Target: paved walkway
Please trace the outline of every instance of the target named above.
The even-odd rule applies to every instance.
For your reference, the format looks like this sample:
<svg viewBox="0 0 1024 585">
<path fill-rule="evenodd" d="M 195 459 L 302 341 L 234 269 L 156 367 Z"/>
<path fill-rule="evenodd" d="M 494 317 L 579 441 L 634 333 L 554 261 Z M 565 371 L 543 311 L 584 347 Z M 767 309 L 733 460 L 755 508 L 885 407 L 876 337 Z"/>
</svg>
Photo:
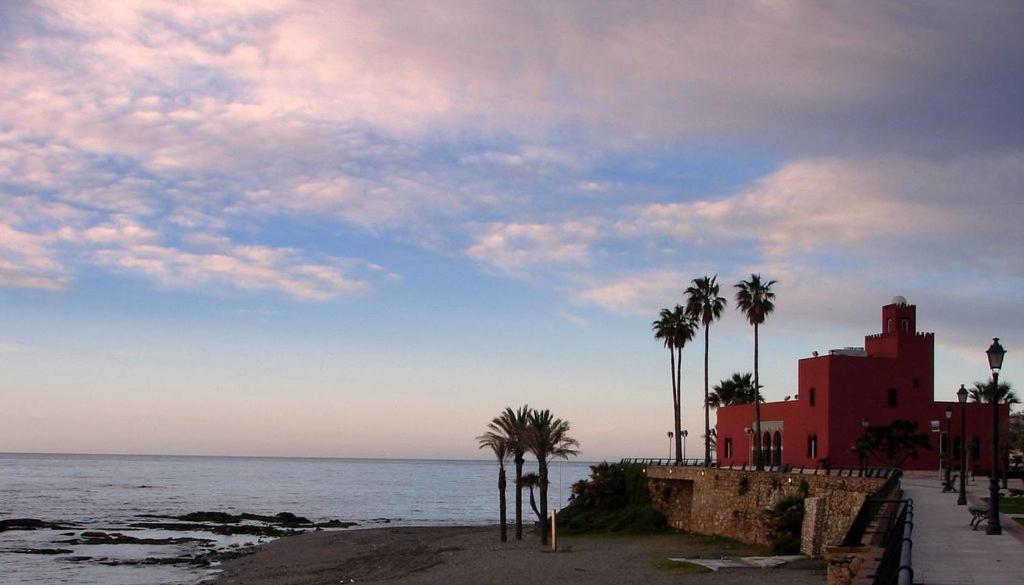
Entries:
<svg viewBox="0 0 1024 585">
<path fill-rule="evenodd" d="M 1024 582 L 1024 542 L 1018 537 L 1024 530 L 1010 518 L 1002 516 L 1003 535 L 986 535 L 984 522 L 976 532 L 969 525 L 971 517 L 966 506 L 956 506 L 956 493 L 942 493 L 939 479 L 934 472 L 908 472 L 901 481 L 905 496 L 914 499 L 913 562 L 915 574 L 914 583 L 925 585 L 1019 585 Z M 979 477 L 969 489 L 968 498 L 970 505 L 982 505 L 978 497 L 987 496 L 987 478 Z"/>
</svg>

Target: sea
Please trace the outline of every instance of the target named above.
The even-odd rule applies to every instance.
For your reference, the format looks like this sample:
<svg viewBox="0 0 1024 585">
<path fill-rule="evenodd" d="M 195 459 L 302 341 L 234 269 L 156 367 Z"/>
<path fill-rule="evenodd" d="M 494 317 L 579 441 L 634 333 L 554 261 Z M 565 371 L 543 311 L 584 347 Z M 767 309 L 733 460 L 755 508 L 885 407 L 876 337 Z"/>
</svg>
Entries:
<svg viewBox="0 0 1024 585">
<path fill-rule="evenodd" d="M 215 540 L 202 546 L 226 550 L 260 544 L 271 538 L 130 528 L 148 515 L 175 516 L 201 511 L 273 515 L 287 511 L 317 522 L 339 520 L 358 523 L 349 530 L 394 526 L 485 525 L 498 524 L 497 461 L 386 459 L 237 457 L 47 454 L 0 454 L 0 519 L 31 518 L 72 526 L 67 529 L 12 530 L 0 532 L 0 581 L 3 585 L 55 583 L 130 585 L 195 584 L 214 579 L 219 569 L 178 564 L 129 563 L 134 559 L 168 559 L 194 553 L 198 544 L 61 544 L 89 530 L 151 539 L 193 537 Z M 568 501 L 571 484 L 588 476 L 590 462 L 557 461 L 550 468 L 549 500 L 553 507 Z M 51 554 L 25 554 L 24 549 L 71 551 Z M 524 492 L 524 519 L 534 518 Z M 508 490 L 509 515 L 512 519 L 513 492 Z M 527 472 L 535 469 L 528 460 Z"/>
</svg>

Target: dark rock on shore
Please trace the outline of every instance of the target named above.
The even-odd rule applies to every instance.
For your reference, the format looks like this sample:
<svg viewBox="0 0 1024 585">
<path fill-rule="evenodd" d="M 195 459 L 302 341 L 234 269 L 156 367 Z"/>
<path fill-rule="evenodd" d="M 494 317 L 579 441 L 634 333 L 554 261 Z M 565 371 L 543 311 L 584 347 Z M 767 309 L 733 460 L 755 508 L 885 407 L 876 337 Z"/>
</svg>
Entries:
<svg viewBox="0 0 1024 585">
<path fill-rule="evenodd" d="M 133 528 L 153 529 L 173 531 L 200 531 L 223 535 L 251 535 L 256 536 L 279 537 L 295 534 L 295 530 L 286 530 L 272 526 L 229 524 L 215 525 L 196 523 L 166 522 L 142 522 L 140 523 L 133 523 L 129 526 Z"/>
<path fill-rule="evenodd" d="M 306 517 L 296 515 L 290 512 L 282 512 L 272 516 L 249 513 L 233 514 L 222 512 L 200 511 L 178 516 L 150 514 L 142 514 L 137 517 L 143 518 L 177 520 L 185 523 L 132 523 L 132 527 L 174 530 L 199 530 L 213 532 L 219 534 L 247 534 L 278 537 L 293 534 L 295 531 L 283 531 L 273 527 L 292 529 L 334 528 L 347 528 L 358 525 L 358 523 L 336 520 L 316 524 Z M 239 524 L 244 521 L 259 522 L 269 525 L 265 527 Z M 222 525 L 215 527 L 197 523 L 208 523 Z M 383 522 L 390 522 L 386 519 L 377 519 Z"/>
<path fill-rule="evenodd" d="M 74 552 L 69 549 L 45 548 L 21 548 L 19 549 L 10 549 L 2 551 L 6 553 L 23 554 L 47 555 L 68 554 Z"/>
<path fill-rule="evenodd" d="M 0 532 L 12 530 L 26 530 L 47 529 L 66 530 L 75 528 L 74 525 L 59 524 L 31 518 L 15 518 L 13 519 L 0 520 Z"/>
<path fill-rule="evenodd" d="M 118 544 L 168 545 L 191 543 L 204 543 L 215 542 L 209 539 L 191 538 L 139 538 L 128 536 L 118 533 L 110 533 L 94 531 L 86 531 L 81 534 L 79 538 L 57 541 L 57 544 L 83 545 Z"/>
</svg>

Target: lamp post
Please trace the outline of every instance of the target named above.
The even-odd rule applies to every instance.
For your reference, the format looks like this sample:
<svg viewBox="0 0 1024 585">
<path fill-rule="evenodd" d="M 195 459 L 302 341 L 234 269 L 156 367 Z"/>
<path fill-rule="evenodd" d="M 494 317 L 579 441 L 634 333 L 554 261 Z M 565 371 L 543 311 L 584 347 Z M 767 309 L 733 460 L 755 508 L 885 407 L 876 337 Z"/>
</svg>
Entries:
<svg viewBox="0 0 1024 585">
<path fill-rule="evenodd" d="M 1006 351 L 999 343 L 999 339 L 994 337 L 993 342 L 986 352 L 990 368 L 992 372 L 992 390 L 989 398 L 992 409 L 992 441 L 990 463 L 989 483 L 988 522 L 986 534 L 995 535 L 1001 534 L 1001 524 L 999 516 L 999 480 L 997 471 L 999 442 L 999 403 L 997 396 L 999 374 Z"/>
<path fill-rule="evenodd" d="M 860 455 L 860 461 L 861 473 L 865 472 L 867 465 L 867 453 L 866 449 L 862 449 Z M 866 417 L 861 420 L 861 424 L 863 431 L 862 435 L 866 436 L 867 430 L 869 428 L 870 424 L 869 420 Z"/>
<path fill-rule="evenodd" d="M 946 419 L 946 439 L 944 455 L 944 463 L 945 467 L 944 478 L 944 491 L 951 491 L 950 465 L 951 461 L 951 443 L 952 439 L 951 432 L 951 419 L 953 414 L 951 404 L 945 410 L 944 414 Z M 940 437 L 940 444 L 941 442 L 941 435 Z"/>
<path fill-rule="evenodd" d="M 755 446 L 753 442 L 754 440 L 754 429 L 751 427 L 745 427 L 743 431 L 747 434 L 750 441 L 750 448 L 749 452 L 752 459 L 754 458 Z"/>
<path fill-rule="evenodd" d="M 959 483 L 959 494 L 957 502 L 958 505 L 967 505 L 966 492 L 966 475 L 967 471 L 966 458 L 966 415 L 965 417 L 967 399 L 969 394 L 963 384 L 956 393 L 957 399 L 960 404 L 961 418 L 960 464 Z"/>
<path fill-rule="evenodd" d="M 668 431 L 667 434 L 669 448 L 668 451 L 668 458 L 671 462 L 672 456 L 672 440 L 674 436 L 674 434 L 672 431 Z"/>
<path fill-rule="evenodd" d="M 686 457 L 686 439 L 688 435 L 688 430 L 683 430 L 681 431 L 683 450 L 683 458 L 685 461 Z"/>
</svg>

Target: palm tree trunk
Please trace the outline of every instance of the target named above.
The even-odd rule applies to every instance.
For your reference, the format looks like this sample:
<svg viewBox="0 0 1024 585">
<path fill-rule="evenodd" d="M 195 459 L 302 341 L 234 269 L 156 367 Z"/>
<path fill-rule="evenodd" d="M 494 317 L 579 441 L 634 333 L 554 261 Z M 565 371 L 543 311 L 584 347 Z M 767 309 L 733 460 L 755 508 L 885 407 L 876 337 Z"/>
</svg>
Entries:
<svg viewBox="0 0 1024 585">
<path fill-rule="evenodd" d="M 524 460 L 522 454 L 516 452 L 515 459 L 516 486 L 515 503 L 515 536 L 516 540 L 522 540 L 523 536 L 522 519 L 522 475 Z"/>
<path fill-rule="evenodd" d="M 764 471 L 763 456 L 761 442 L 761 422 L 760 399 L 760 392 L 758 362 L 759 352 L 758 333 L 758 324 L 754 323 L 754 388 L 755 410 L 755 435 L 757 438 L 755 445 L 755 453 L 756 471 Z"/>
<path fill-rule="evenodd" d="M 705 466 L 710 466 L 711 462 L 710 437 L 710 408 L 708 403 L 709 393 L 709 379 L 708 375 L 709 355 L 709 330 L 710 324 L 705 324 L 704 381 L 704 403 L 705 425 L 705 432 L 704 437 L 705 441 Z"/>
<path fill-rule="evenodd" d="M 670 353 L 670 374 L 672 381 L 673 413 L 674 435 L 677 439 L 676 452 L 675 458 L 676 462 L 680 462 L 680 452 L 678 442 L 678 438 L 680 422 L 680 404 L 677 377 L 676 373 L 677 369 L 674 349 L 670 345 L 669 349 Z"/>
<path fill-rule="evenodd" d="M 498 485 L 499 491 L 500 513 L 500 538 L 501 542 L 507 542 L 507 529 L 506 506 L 506 476 L 504 466 L 501 466 L 499 473 Z"/>
<path fill-rule="evenodd" d="M 675 449 L 676 455 L 675 459 L 677 463 L 682 463 L 682 446 L 681 423 L 681 382 L 682 348 L 677 349 L 678 357 L 675 364 L 676 370 L 674 374 L 675 378 L 674 391 L 674 415 Z"/>
<path fill-rule="evenodd" d="M 549 527 L 547 494 L 548 486 L 548 471 L 546 459 L 538 459 L 539 482 L 540 502 L 541 528 L 541 544 L 546 546 L 549 541 Z"/>
</svg>

